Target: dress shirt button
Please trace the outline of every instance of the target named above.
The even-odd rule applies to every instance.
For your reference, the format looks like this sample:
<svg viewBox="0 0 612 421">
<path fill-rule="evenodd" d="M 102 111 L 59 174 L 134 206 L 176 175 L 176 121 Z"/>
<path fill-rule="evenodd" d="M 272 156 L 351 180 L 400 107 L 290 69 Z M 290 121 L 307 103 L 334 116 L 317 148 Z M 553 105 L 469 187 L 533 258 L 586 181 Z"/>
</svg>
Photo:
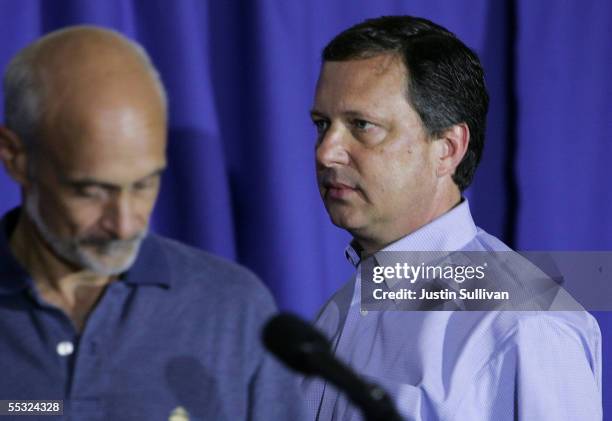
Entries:
<svg viewBox="0 0 612 421">
<path fill-rule="evenodd" d="M 74 346 L 72 342 L 68 341 L 63 341 L 58 343 L 56 350 L 59 356 L 68 356 L 72 354 L 74 350 Z"/>
<path fill-rule="evenodd" d="M 364 309 L 362 309 L 361 311 L 360 309 L 360 313 L 362 316 L 366 316 L 368 314 L 368 310 Z"/>
</svg>

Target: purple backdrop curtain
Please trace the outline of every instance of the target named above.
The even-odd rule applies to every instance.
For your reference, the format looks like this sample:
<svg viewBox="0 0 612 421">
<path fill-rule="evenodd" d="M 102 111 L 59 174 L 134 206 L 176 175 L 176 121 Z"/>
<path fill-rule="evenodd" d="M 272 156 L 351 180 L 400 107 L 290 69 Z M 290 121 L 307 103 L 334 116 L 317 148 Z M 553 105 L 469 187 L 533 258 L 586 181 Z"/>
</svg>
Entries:
<svg viewBox="0 0 612 421">
<path fill-rule="evenodd" d="M 335 33 L 365 18 L 389 14 L 412 14 L 427 17 L 448 27 L 479 53 L 486 69 L 491 96 L 491 107 L 484 160 L 468 193 L 478 225 L 520 249 L 612 250 L 612 192 L 607 161 L 612 154 L 612 141 L 606 137 L 612 128 L 612 83 L 608 75 L 612 62 L 612 45 L 608 30 L 612 23 L 612 3 L 605 0 L 584 2 L 573 1 L 399 0 L 273 0 L 248 1 L 156 0 L 0 0 L 0 65 L 2 69 L 16 51 L 45 32 L 71 24 L 90 23 L 113 28 L 141 42 L 150 53 L 168 89 L 170 102 L 169 165 L 154 217 L 154 225 L 159 232 L 238 261 L 252 268 L 271 288 L 282 307 L 311 317 L 324 300 L 351 275 L 352 269 L 343 259 L 343 249 L 350 237 L 329 223 L 315 187 L 313 156 L 315 134 L 308 117 L 322 47 Z M 19 203 L 19 192 L 4 172 L 0 172 L 0 213 Z M 604 359 L 611 349 L 612 319 L 608 313 L 597 313 L 604 336 Z M 612 394 L 604 384 L 606 412 L 612 412 Z M 612 381 L 612 373 L 605 359 L 604 381 Z"/>
</svg>

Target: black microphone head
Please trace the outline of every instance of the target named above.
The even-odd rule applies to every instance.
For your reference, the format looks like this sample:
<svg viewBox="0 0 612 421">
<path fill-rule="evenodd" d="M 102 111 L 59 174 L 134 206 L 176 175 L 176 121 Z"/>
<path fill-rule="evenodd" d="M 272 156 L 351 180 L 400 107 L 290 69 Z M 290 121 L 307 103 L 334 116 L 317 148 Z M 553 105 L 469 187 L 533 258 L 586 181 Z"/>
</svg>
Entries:
<svg viewBox="0 0 612 421">
<path fill-rule="evenodd" d="M 325 336 L 307 322 L 294 315 L 286 313 L 282 313 L 271 318 L 263 328 L 262 337 L 263 342 L 266 348 L 292 369 L 307 375 L 319 374 L 319 368 L 317 363 L 321 356 L 329 355 L 330 351 L 330 345 Z"/>
</svg>

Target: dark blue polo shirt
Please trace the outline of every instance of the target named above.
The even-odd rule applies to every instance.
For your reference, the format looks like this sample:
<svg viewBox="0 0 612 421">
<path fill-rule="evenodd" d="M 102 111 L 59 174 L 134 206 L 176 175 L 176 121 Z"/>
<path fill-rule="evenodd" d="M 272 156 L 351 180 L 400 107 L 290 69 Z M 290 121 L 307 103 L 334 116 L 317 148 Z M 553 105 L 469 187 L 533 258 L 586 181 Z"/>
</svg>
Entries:
<svg viewBox="0 0 612 421">
<path fill-rule="evenodd" d="M 18 209 L 4 216 L 0 224 L 0 399 L 64 399 L 64 420 L 168 420 L 171 415 L 188 414 L 190 420 L 299 420 L 303 413 L 294 378 L 271 358 L 266 356 L 259 339 L 261 326 L 275 310 L 271 296 L 255 276 L 241 267 L 179 243 L 151 234 L 144 241 L 135 264 L 121 279 L 109 285 L 89 317 L 81 335 L 76 331 L 67 315 L 40 298 L 28 273 L 12 256 L 8 242 L 18 216 Z"/>
</svg>

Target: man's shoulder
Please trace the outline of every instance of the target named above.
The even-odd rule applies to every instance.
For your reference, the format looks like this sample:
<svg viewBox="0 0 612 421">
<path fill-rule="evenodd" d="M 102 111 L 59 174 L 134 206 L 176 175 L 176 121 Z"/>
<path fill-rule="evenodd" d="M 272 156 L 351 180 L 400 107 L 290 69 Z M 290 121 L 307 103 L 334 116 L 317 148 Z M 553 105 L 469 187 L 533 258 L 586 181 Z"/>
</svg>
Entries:
<svg viewBox="0 0 612 421">
<path fill-rule="evenodd" d="M 491 333 L 497 329 L 496 336 L 503 336 L 518 332 L 522 329 L 529 328 L 538 324 L 561 326 L 566 326 L 569 332 L 586 334 L 588 336 L 600 337 L 599 326 L 595 318 L 587 311 L 514 311 L 509 310 L 505 311 L 495 311 L 490 313 L 494 314 L 490 325 L 492 329 Z M 487 314 L 487 312 L 476 312 L 478 313 Z"/>
<path fill-rule="evenodd" d="M 587 311 L 532 311 L 506 312 L 511 314 L 518 332 L 529 330 L 539 334 L 545 326 L 553 329 L 556 335 L 563 334 L 574 337 L 582 342 L 600 342 L 601 338 L 601 332 L 597 321 L 594 316 Z"/>
<path fill-rule="evenodd" d="M 155 234 L 150 234 L 147 239 L 149 246 L 154 248 L 159 257 L 165 260 L 170 270 L 173 282 L 177 287 L 215 292 L 223 291 L 223 294 L 228 294 L 236 296 L 249 296 L 253 298 L 259 297 L 266 301 L 271 300 L 270 294 L 259 278 L 251 271 L 245 267 L 229 260 L 175 240 Z"/>
</svg>

